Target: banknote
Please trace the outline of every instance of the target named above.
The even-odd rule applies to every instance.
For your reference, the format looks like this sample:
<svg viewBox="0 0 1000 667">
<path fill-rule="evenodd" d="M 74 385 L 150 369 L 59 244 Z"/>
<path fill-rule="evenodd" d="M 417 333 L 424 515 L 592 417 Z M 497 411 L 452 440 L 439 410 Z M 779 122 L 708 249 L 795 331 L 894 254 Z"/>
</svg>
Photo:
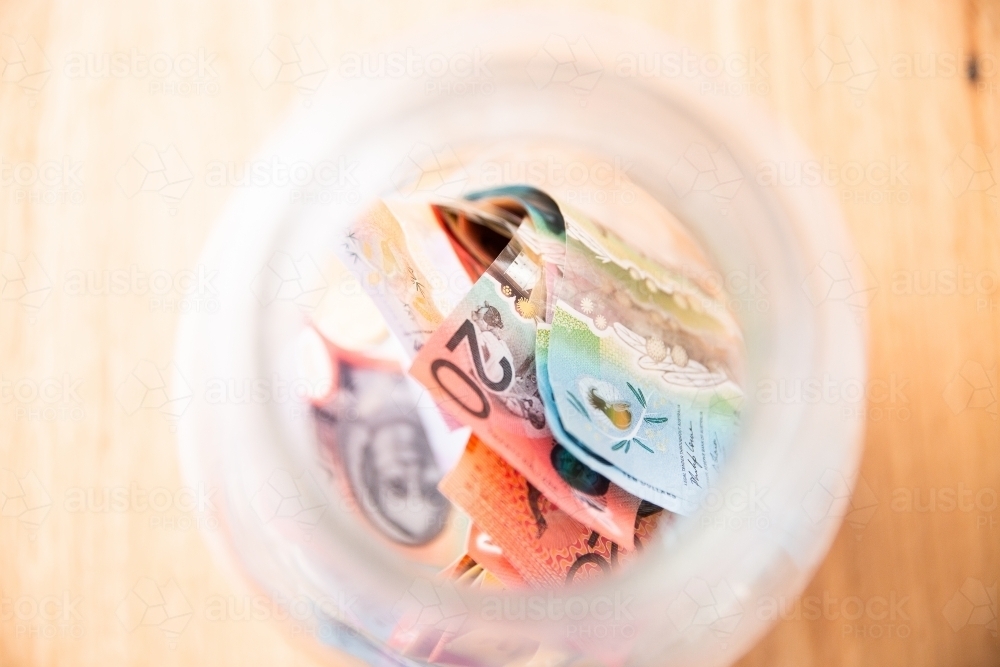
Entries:
<svg viewBox="0 0 1000 667">
<path fill-rule="evenodd" d="M 492 542 L 501 548 L 505 557 L 518 571 L 530 587 L 562 586 L 603 576 L 635 555 L 637 548 L 627 550 L 576 520 L 553 503 L 500 456 L 473 436 L 458 465 L 438 485 L 443 494 L 468 514 L 475 525 L 489 534 Z M 636 517 L 633 530 L 638 544 L 649 539 L 656 527 L 659 513 Z"/>
<path fill-rule="evenodd" d="M 480 587 L 485 590 L 500 591 L 507 589 L 507 585 L 497 576 L 491 570 L 484 570 Z"/>
<path fill-rule="evenodd" d="M 372 298 L 362 289 L 357 277 L 339 258 L 331 257 L 327 262 L 323 274 L 329 282 L 322 298 L 310 315 L 310 321 L 323 337 L 342 348 L 362 352 L 369 356 L 386 356 L 380 348 L 390 348 L 390 333 L 384 318 Z"/>
<path fill-rule="evenodd" d="M 478 563 L 482 564 L 485 570 L 496 576 L 505 586 L 515 589 L 526 587 L 524 579 L 517 570 L 504 555 L 503 548 L 494 541 L 486 532 L 472 523 L 470 527 L 466 548 L 467 555 Z"/>
<path fill-rule="evenodd" d="M 533 228 L 543 238 L 559 242 L 565 240 L 565 224 L 559 206 L 554 199 L 543 191 L 533 187 L 524 185 L 510 185 L 471 192 L 465 195 L 466 200 L 495 209 L 508 211 L 518 216 L 527 215 Z"/>
<path fill-rule="evenodd" d="M 639 499 L 580 466 L 564 448 L 558 447 L 546 422 L 544 405 L 538 390 L 535 360 L 536 316 L 539 311 L 532 299 L 532 288 L 541 279 L 537 256 L 523 248 L 516 235 L 489 269 L 415 357 L 409 373 L 429 390 L 439 405 L 472 430 L 569 515 L 625 546 L 631 546 Z"/>
<path fill-rule="evenodd" d="M 346 265 L 357 277 L 361 285 L 372 297 L 388 325 L 402 343 L 408 357 L 412 357 L 471 287 L 472 282 L 437 220 L 430 206 L 425 202 L 402 202 L 380 199 L 348 229 L 344 243 L 338 249 Z"/>
<path fill-rule="evenodd" d="M 566 256 L 562 276 L 556 283 L 553 296 L 592 318 L 600 326 L 623 325 L 643 338 L 648 356 L 655 362 L 669 361 L 675 370 L 665 375 L 665 380 L 682 385 L 709 386 L 731 380 L 738 382 L 742 372 L 743 347 L 739 326 L 721 299 L 705 290 L 682 270 L 655 261 L 626 243 L 618 235 L 574 210 L 564 207 L 566 226 Z"/>
<path fill-rule="evenodd" d="M 344 503 L 377 540 L 411 558 L 430 564 L 444 565 L 462 543 L 465 521 L 455 513 L 436 487 L 443 474 L 433 455 L 429 436 L 414 407 L 417 397 L 398 364 L 382 359 L 373 359 L 330 345 L 333 370 L 332 392 L 312 406 L 318 440 L 334 482 Z"/>
<path fill-rule="evenodd" d="M 452 245 L 453 250 L 472 280 L 477 280 L 494 261 L 516 232 L 523 220 L 523 216 L 499 207 L 473 204 L 464 199 L 432 203 L 431 207 L 437 219 Z"/>
<path fill-rule="evenodd" d="M 417 635 L 419 639 L 411 643 L 413 647 L 426 646 L 427 638 L 440 632 L 433 649 L 425 652 L 425 659 L 437 664 L 491 665 L 501 658 L 499 664 L 506 665 L 530 655 L 537 643 L 520 641 L 513 644 L 494 634 L 480 632 L 472 625 L 463 624 L 445 628 L 443 632 L 436 628 L 425 628 Z M 490 591 L 502 591 L 510 587 L 525 588 L 524 581 L 487 534 L 470 524 L 466 554 L 442 572 L 443 578 L 457 586 Z M 485 656 L 472 650 L 476 643 L 489 648 Z M 494 572 L 503 572 L 502 578 Z"/>
<path fill-rule="evenodd" d="M 742 392 L 731 380 L 705 386 L 676 384 L 666 377 L 676 372 L 675 363 L 650 358 L 647 341 L 617 321 L 609 326 L 559 301 L 547 339 L 547 389 L 559 418 L 559 434 L 569 434 L 560 441 L 578 460 L 635 495 L 673 512 L 690 515 L 703 495 L 716 480 L 722 464 L 737 435 Z"/>
<path fill-rule="evenodd" d="M 439 613 L 431 613 L 417 600 L 415 605 L 406 605 L 399 609 L 401 615 L 387 642 L 390 647 L 407 657 L 427 663 L 460 667 L 504 667 L 529 659 L 538 648 L 538 642 L 527 638 L 511 636 L 505 629 L 479 626 L 466 620 L 465 606 L 454 590 L 439 585 L 436 589 L 441 603 Z M 451 582 L 455 588 L 464 588 L 499 591 L 505 588 L 501 581 L 466 553 L 441 573 L 442 580 Z"/>
<path fill-rule="evenodd" d="M 464 574 L 478 565 L 474 558 L 467 553 L 465 553 L 448 566 L 442 570 L 441 575 L 445 580 L 456 580 Z"/>
<path fill-rule="evenodd" d="M 548 374 L 548 360 L 551 325 L 539 323 L 536 333 L 536 372 L 540 394 L 542 398 L 547 421 L 556 443 L 553 449 L 552 460 L 559 463 L 558 468 L 565 469 L 564 477 L 581 481 L 578 486 L 586 488 L 610 483 L 607 478 L 587 467 L 561 443 L 573 442 L 573 436 L 568 433 L 563 426 L 554 400 Z"/>
<path fill-rule="evenodd" d="M 566 253 L 566 224 L 558 203 L 550 196 L 537 188 L 521 185 L 511 185 L 469 193 L 465 198 L 479 205 L 502 210 L 527 218 L 518 231 L 520 241 L 541 259 L 544 279 L 535 288 L 544 290 L 544 297 L 537 300 L 546 304 L 542 320 L 550 322 L 554 303 L 555 285 L 562 276 Z"/>
<path fill-rule="evenodd" d="M 470 192 L 461 199 L 431 204 L 439 221 L 451 240 L 456 253 L 475 280 L 482 275 L 516 233 L 520 235 L 520 241 L 539 257 L 546 271 L 553 266 L 561 266 L 565 253 L 565 226 L 558 204 L 545 192 L 529 186 L 515 185 Z"/>
</svg>

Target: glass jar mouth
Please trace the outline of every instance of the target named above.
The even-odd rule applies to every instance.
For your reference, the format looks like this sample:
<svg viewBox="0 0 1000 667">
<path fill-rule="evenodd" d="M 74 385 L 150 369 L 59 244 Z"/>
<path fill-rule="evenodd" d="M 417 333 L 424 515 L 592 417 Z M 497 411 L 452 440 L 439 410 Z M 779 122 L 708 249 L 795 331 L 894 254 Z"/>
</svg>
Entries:
<svg viewBox="0 0 1000 667">
<path fill-rule="evenodd" d="M 706 248 L 724 281 L 741 275 L 754 305 L 738 312 L 748 349 L 742 434 L 718 487 L 694 514 L 679 523 L 622 575 L 564 592 L 592 609 L 594 600 L 627 600 L 635 656 L 670 655 L 679 663 L 696 658 L 722 663 L 736 657 L 767 629 L 749 609 L 763 596 L 795 595 L 820 563 L 837 530 L 860 457 L 861 418 L 836 399 L 773 396 L 769 388 L 782 382 L 863 383 L 865 378 L 864 309 L 815 289 L 815 275 L 831 262 L 849 263 L 853 257 L 836 200 L 823 189 L 772 187 L 755 178 L 762 164 L 805 164 L 811 159 L 798 143 L 757 108 L 734 99 L 721 106 L 704 95 L 705 72 L 646 75 L 637 63 L 655 63 L 689 51 L 650 29 L 603 16 L 516 11 L 418 33 L 379 53 L 418 53 L 424 71 L 409 76 L 375 75 L 352 80 L 348 71 L 339 87 L 296 114 L 260 154 L 265 161 L 278 156 L 287 164 L 336 165 L 335 197 L 309 201 L 274 185 L 242 191 L 231 203 L 206 246 L 202 264 L 219 271 L 219 312 L 186 314 L 176 352 L 183 381 L 198 388 L 213 378 L 279 378 L 289 371 L 281 348 L 305 324 L 295 300 L 265 300 L 251 288 L 279 252 L 293 260 L 336 243 L 341 224 L 358 216 L 369 202 L 399 187 L 406 169 L 478 152 L 485 146 L 530 142 L 545 146 L 579 148 L 625 166 L 628 178 L 671 210 Z M 180 422 L 179 437 L 186 476 L 222 489 L 223 543 L 265 588 L 307 591 L 312 597 L 362 590 L 370 596 L 339 620 L 356 627 L 375 644 L 384 639 L 386 612 L 428 574 L 366 540 L 330 493 L 315 477 L 314 444 L 308 413 L 293 401 L 214 405 L 197 395 Z M 303 508 L 324 508 L 316 523 L 271 521 L 254 502 L 262 490 L 291 482 Z M 486 622 L 567 641 L 566 617 L 535 619 L 484 616 L 485 594 L 464 591 L 462 604 Z M 702 623 L 687 611 L 704 590 L 714 602 L 716 621 Z M 572 56 L 573 76 L 558 75 L 563 44 Z M 440 181 L 441 194 L 460 193 L 468 182 Z M 480 93 L 458 93 L 476 83 Z M 616 191 L 613 173 L 605 197 Z M 750 279 L 753 269 L 767 277 Z M 588 616 L 583 623 L 607 621 Z"/>
</svg>

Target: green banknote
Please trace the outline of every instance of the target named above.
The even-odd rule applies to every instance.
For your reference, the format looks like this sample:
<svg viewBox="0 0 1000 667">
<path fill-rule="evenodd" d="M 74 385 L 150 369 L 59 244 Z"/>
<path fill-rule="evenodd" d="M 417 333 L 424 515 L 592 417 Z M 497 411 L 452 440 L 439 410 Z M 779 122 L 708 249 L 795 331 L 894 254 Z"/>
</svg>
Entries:
<svg viewBox="0 0 1000 667">
<path fill-rule="evenodd" d="M 700 498 L 714 483 L 727 452 L 738 434 L 741 390 L 729 379 L 710 386 L 683 386 L 665 380 L 664 375 L 675 371 L 648 363 L 645 340 L 619 323 L 603 328 L 564 302 L 557 303 L 550 331 L 536 336 L 536 360 L 539 364 L 540 388 L 553 434 L 572 456 L 634 495 L 674 512 L 687 515 L 695 509 Z"/>
<path fill-rule="evenodd" d="M 618 323 L 644 339 L 646 355 L 652 363 L 671 362 L 678 372 L 666 378 L 680 385 L 710 386 L 739 377 L 743 352 L 741 335 L 735 319 L 718 296 L 710 294 L 682 269 L 656 262 L 628 245 L 614 232 L 590 220 L 582 214 L 563 206 L 566 225 L 566 254 L 561 277 L 556 281 L 550 301 L 562 300 L 579 312 L 590 317 L 599 329 Z"/>
</svg>

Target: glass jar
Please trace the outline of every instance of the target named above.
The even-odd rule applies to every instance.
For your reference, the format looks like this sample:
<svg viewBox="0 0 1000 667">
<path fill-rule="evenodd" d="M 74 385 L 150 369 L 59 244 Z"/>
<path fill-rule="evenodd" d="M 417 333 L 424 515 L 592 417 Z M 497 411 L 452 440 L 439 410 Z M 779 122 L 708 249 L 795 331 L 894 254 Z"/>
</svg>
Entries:
<svg viewBox="0 0 1000 667">
<path fill-rule="evenodd" d="M 759 173 L 807 163 L 810 155 L 765 113 L 739 99 L 712 95 L 721 80 L 682 65 L 692 52 L 649 28 L 601 15 L 517 11 L 475 16 L 398 38 L 383 50 L 343 60 L 338 84 L 311 99 L 260 152 L 260 160 L 288 167 L 290 187 L 275 182 L 242 190 L 223 213 L 203 253 L 204 267 L 218 271 L 219 310 L 184 315 L 177 350 L 179 380 L 195 388 L 195 397 L 178 425 L 182 466 L 189 481 L 218 489 L 211 543 L 319 642 L 351 653 L 374 665 L 419 664 L 388 647 L 393 633 L 404 620 L 474 637 L 452 664 L 678 664 L 730 664 L 762 636 L 776 615 L 757 613 L 763 604 L 799 593 L 825 555 L 847 508 L 860 454 L 861 417 L 832 392 L 810 399 L 783 391 L 786 382 L 848 387 L 865 379 L 864 308 L 838 290 L 864 290 L 841 272 L 853 257 L 836 200 L 822 188 L 776 186 Z M 454 196 L 492 179 L 523 181 L 521 172 L 483 171 L 484 157 L 496 152 L 518 154 L 517 166 L 577 159 L 587 167 L 542 178 L 563 197 L 587 211 L 607 211 L 641 190 L 667 208 L 706 249 L 743 331 L 747 351 L 742 429 L 720 482 L 692 516 L 680 518 L 648 545 L 635 563 L 598 583 L 550 591 L 487 592 L 453 587 L 435 578 L 433 570 L 367 539 L 321 468 L 308 397 L 293 390 L 310 372 L 300 366 L 298 341 L 326 281 L 316 269 L 342 240 L 343 227 L 384 194 L 428 190 Z M 207 385 L 252 379 L 265 389 L 240 400 L 212 400 Z"/>
</svg>

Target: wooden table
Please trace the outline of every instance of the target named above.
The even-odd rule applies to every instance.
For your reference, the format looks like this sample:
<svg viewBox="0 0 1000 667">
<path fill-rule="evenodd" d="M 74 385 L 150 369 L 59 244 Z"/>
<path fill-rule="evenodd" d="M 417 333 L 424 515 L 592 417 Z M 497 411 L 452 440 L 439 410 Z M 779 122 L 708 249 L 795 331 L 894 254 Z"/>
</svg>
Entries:
<svg viewBox="0 0 1000 667">
<path fill-rule="evenodd" d="M 0 305 L 0 492 L 4 496 L 0 524 L 0 665 L 320 664 L 321 658 L 266 616 L 221 622 L 211 612 L 249 595 L 209 558 L 180 479 L 170 418 L 171 397 L 154 385 L 170 365 L 178 317 L 189 283 L 200 297 L 195 262 L 210 226 L 235 187 L 215 187 L 204 177 L 215 162 L 243 162 L 288 111 L 309 100 L 295 85 L 274 83 L 254 64 L 277 35 L 311 40 L 326 67 L 420 17 L 446 16 L 459 4 L 435 0 L 417 4 L 292 3 L 96 1 L 85 12 L 75 4 L 37 1 L 5 4 L 0 16 L 0 57 L 6 63 L 0 88 L 0 245 L 4 283 Z M 711 54 L 752 56 L 760 62 L 751 84 L 726 94 L 752 95 L 800 134 L 826 168 L 877 290 L 870 307 L 872 400 L 868 407 L 863 479 L 867 490 L 804 596 L 828 610 L 815 615 L 793 609 L 747 657 L 746 665 L 1000 665 L 996 594 L 1000 568 L 1000 423 L 997 419 L 997 367 L 1000 348 L 1000 151 L 1000 5 L 981 2 L 711 1 L 661 2 L 585 2 L 646 21 Z M 870 607 L 857 619 L 852 595 Z"/>
</svg>

